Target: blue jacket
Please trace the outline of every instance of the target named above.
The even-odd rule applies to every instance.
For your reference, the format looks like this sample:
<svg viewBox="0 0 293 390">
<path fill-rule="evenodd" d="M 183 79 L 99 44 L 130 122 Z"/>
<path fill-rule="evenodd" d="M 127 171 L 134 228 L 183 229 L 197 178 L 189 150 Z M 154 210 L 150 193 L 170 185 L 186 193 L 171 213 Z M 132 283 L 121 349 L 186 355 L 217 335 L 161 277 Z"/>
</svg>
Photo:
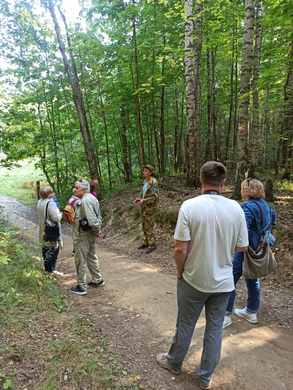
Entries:
<svg viewBox="0 0 293 390">
<path fill-rule="evenodd" d="M 256 251 L 261 238 L 264 231 L 268 242 L 271 247 L 275 241 L 274 236 L 270 233 L 272 225 L 276 225 L 276 211 L 272 210 L 268 203 L 263 199 L 249 199 L 241 205 L 242 208 L 245 214 L 249 238 L 249 245 L 252 249 Z M 238 252 L 234 255 L 239 259 L 244 259 L 244 253 Z M 255 202 L 257 202 L 261 208 L 263 213 L 263 223 L 261 226 L 261 214 L 259 208 Z"/>
</svg>

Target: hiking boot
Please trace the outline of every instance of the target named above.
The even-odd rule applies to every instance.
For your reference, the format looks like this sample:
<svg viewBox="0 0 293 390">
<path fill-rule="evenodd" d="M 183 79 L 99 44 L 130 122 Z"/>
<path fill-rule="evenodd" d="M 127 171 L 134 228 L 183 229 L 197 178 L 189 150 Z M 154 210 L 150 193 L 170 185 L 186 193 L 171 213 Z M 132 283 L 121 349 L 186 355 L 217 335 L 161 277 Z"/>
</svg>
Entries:
<svg viewBox="0 0 293 390">
<path fill-rule="evenodd" d="M 162 353 L 160 353 L 156 356 L 156 360 L 159 365 L 160 366 L 165 369 L 169 370 L 172 373 L 176 375 L 180 374 L 181 371 L 178 371 L 173 369 L 168 361 L 168 360 L 167 356 Z"/>
<path fill-rule="evenodd" d="M 200 380 L 200 388 L 204 390 L 212 389 L 211 388 L 212 381 L 211 379 L 207 385 L 204 385 Z"/>
<path fill-rule="evenodd" d="M 232 321 L 230 315 L 225 315 L 223 325 L 223 329 L 231 325 L 232 325 Z"/>
<path fill-rule="evenodd" d="M 143 244 L 139 246 L 138 249 L 143 249 L 148 247 L 148 245 L 145 245 Z"/>
<path fill-rule="evenodd" d="M 71 290 L 73 293 L 80 295 L 86 295 L 87 293 L 87 291 L 83 290 L 78 286 L 80 285 L 75 286 L 77 287 L 72 287 Z"/>
<path fill-rule="evenodd" d="M 91 281 L 89 283 L 88 281 L 88 286 L 95 287 L 101 287 L 105 285 L 105 281 L 102 279 L 99 283 L 95 283 Z"/>
<path fill-rule="evenodd" d="M 146 254 L 152 253 L 156 248 L 148 248 L 145 253 Z"/>
<path fill-rule="evenodd" d="M 255 324 L 253 323 L 258 323 L 257 317 L 257 313 L 252 313 L 247 310 L 247 307 L 243 308 L 245 309 L 240 309 L 236 308 L 234 309 L 234 313 L 239 317 L 243 318 L 249 322 Z"/>
</svg>

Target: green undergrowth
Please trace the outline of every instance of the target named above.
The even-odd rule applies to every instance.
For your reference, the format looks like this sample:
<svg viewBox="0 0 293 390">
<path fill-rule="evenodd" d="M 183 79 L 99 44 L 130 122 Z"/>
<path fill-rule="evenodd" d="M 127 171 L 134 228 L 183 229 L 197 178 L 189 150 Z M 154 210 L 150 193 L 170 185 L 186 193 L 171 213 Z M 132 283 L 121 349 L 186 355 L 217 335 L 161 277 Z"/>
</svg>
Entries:
<svg viewBox="0 0 293 390">
<path fill-rule="evenodd" d="M 119 366 L 115 352 L 108 349 L 97 327 L 85 316 L 70 309 L 64 295 L 60 294 L 57 287 L 56 280 L 52 275 L 42 271 L 39 259 L 35 256 L 28 254 L 28 249 L 25 244 L 17 239 L 18 231 L 14 228 L 9 228 L 0 222 L 0 323 L 0 389 L 26 389 L 35 390 L 84 389 L 139 389 L 136 385 L 137 378 Z"/>
<path fill-rule="evenodd" d="M 14 167 L 10 169 L 6 168 L 0 168 L 0 182 L 1 194 L 13 197 L 22 203 L 28 205 L 34 205 L 37 203 L 36 186 L 36 181 L 44 181 L 45 177 L 39 169 L 35 169 L 33 162 L 23 161 L 19 167 Z"/>
</svg>

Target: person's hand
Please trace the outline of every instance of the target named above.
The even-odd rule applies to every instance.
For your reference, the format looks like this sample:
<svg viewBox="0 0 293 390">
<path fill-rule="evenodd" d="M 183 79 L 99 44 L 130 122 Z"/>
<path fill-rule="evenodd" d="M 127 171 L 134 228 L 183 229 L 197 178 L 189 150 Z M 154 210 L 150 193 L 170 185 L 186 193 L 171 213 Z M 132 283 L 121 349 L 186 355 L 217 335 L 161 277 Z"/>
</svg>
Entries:
<svg viewBox="0 0 293 390">
<path fill-rule="evenodd" d="M 63 212 L 60 212 L 61 216 L 63 215 Z"/>
<path fill-rule="evenodd" d="M 138 206 L 142 206 L 143 204 L 143 199 L 140 199 L 138 203 L 137 204 Z"/>
<path fill-rule="evenodd" d="M 101 230 L 98 235 L 98 237 L 103 237 L 104 235 Z"/>
<path fill-rule="evenodd" d="M 133 205 L 138 205 L 138 203 L 142 200 L 138 198 L 136 199 L 135 199 L 133 203 L 135 204 Z"/>
</svg>

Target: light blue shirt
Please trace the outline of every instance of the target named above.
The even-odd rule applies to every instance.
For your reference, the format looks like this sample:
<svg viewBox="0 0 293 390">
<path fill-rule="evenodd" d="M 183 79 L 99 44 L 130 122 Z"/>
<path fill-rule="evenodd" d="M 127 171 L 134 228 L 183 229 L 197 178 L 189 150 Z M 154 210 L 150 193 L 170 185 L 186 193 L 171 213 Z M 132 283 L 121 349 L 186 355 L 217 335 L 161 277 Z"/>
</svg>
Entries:
<svg viewBox="0 0 293 390">
<path fill-rule="evenodd" d="M 145 182 L 143 188 L 143 200 L 145 195 L 147 188 L 147 187 L 149 183 L 150 182 Z"/>
</svg>

